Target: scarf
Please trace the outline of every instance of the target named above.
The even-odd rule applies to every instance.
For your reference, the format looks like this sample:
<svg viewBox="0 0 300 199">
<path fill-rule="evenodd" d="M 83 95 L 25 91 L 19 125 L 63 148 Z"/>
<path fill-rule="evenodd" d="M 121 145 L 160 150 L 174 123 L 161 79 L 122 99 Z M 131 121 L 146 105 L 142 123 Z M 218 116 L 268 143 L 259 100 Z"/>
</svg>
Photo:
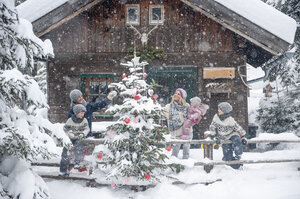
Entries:
<svg viewBox="0 0 300 199">
<path fill-rule="evenodd" d="M 184 123 L 180 120 L 179 113 L 180 112 L 182 112 L 185 119 L 187 118 L 187 106 L 182 105 L 178 105 L 177 101 L 172 104 L 170 104 L 169 119 L 169 127 L 170 131 L 174 131 L 180 128 L 183 124 Z"/>
<path fill-rule="evenodd" d="M 74 115 L 71 116 L 73 122 L 76 123 L 81 123 L 84 119 L 84 117 L 80 118 L 78 118 Z"/>
<path fill-rule="evenodd" d="M 230 114 L 232 113 L 225 113 L 221 115 L 217 114 L 220 120 L 223 121 L 232 115 Z"/>
</svg>

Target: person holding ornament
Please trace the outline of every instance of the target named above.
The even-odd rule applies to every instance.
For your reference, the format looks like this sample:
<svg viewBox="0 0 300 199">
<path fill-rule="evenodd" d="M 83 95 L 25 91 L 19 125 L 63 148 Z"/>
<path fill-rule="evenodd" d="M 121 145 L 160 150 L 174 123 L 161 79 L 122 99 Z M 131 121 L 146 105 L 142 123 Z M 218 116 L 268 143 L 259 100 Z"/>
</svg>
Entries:
<svg viewBox="0 0 300 199">
<path fill-rule="evenodd" d="M 68 119 L 63 128 L 65 132 L 69 137 L 71 141 L 72 145 L 72 146 L 67 146 L 63 148 L 63 151 L 61 156 L 60 167 L 60 171 L 59 175 L 62 176 L 67 176 L 69 175 L 68 170 L 70 162 L 70 148 L 72 148 L 73 146 L 74 151 L 74 169 L 80 169 L 80 163 L 83 157 L 83 145 L 82 140 L 87 136 L 89 132 L 89 128 L 87 119 L 85 118 L 84 117 L 86 111 L 86 107 L 81 104 L 78 104 L 73 106 L 73 111 L 74 115 L 73 115 Z"/>
<path fill-rule="evenodd" d="M 195 124 L 199 123 L 202 118 L 206 113 L 206 112 L 209 107 L 208 105 L 201 103 L 201 99 L 198 97 L 193 97 L 190 101 L 190 105 L 187 112 L 187 119 L 185 120 L 182 128 L 183 134 L 181 137 L 182 139 L 186 139 L 187 141 L 190 137 L 189 136 L 191 129 Z"/>
<path fill-rule="evenodd" d="M 109 105 L 113 99 L 113 98 L 117 96 L 117 92 L 115 91 L 111 91 L 107 96 L 107 97 L 100 101 L 96 102 L 91 102 L 87 103 L 84 99 L 80 90 L 76 89 L 75 89 L 70 92 L 70 97 L 71 101 L 70 108 L 68 112 L 67 117 L 68 118 L 72 117 L 74 115 L 73 108 L 76 104 L 81 104 L 85 106 L 86 107 L 86 111 L 84 115 L 85 118 L 87 119 L 90 131 L 89 132 L 87 136 L 92 136 L 92 116 L 93 112 L 97 111 Z"/>
<path fill-rule="evenodd" d="M 187 113 L 189 105 L 185 100 L 187 96 L 187 94 L 185 90 L 181 88 L 177 88 L 172 98 L 171 103 L 166 105 L 165 108 L 165 115 L 167 119 L 168 125 L 169 130 L 172 138 L 181 139 L 182 134 L 183 130 L 182 129 L 184 122 L 187 118 Z M 183 159 L 189 159 L 190 144 L 183 144 Z M 180 150 L 181 144 L 177 144 L 173 146 L 172 155 L 176 157 L 177 157 Z M 190 128 L 189 135 L 190 140 L 192 137 L 192 128 Z"/>
<path fill-rule="evenodd" d="M 227 161 L 240 160 L 243 152 L 243 145 L 247 145 L 247 141 L 245 137 L 246 133 L 240 125 L 235 121 L 233 117 L 231 117 L 232 107 L 228 102 L 221 102 L 218 106 L 218 113 L 214 115 L 212 122 L 209 128 L 209 131 L 205 132 L 205 137 L 210 137 L 214 139 L 217 145 L 221 144 L 221 141 L 229 140 L 233 143 L 226 144 L 222 144 L 223 156 L 222 160 Z M 229 166 L 237 170 L 243 164 L 234 164 Z M 234 152 L 235 158 L 233 155 Z"/>
</svg>

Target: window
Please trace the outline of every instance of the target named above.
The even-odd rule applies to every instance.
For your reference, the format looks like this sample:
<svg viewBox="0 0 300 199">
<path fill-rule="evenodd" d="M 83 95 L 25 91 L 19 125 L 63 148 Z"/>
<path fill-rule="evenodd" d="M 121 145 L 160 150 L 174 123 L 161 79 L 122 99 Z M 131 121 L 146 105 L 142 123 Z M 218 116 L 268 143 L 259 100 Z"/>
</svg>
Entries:
<svg viewBox="0 0 300 199">
<path fill-rule="evenodd" d="M 149 17 L 149 21 L 151 25 L 162 24 L 163 24 L 164 18 L 164 9 L 163 5 L 150 5 Z"/>
<path fill-rule="evenodd" d="M 139 18 L 140 20 L 140 8 L 138 4 L 128 4 L 130 5 L 126 5 L 126 24 L 139 25 L 140 21 Z"/>
<path fill-rule="evenodd" d="M 80 74 L 81 80 L 81 90 L 83 94 L 84 99 L 88 102 L 94 102 L 101 101 L 110 91 L 110 89 L 108 89 L 108 85 L 113 82 L 114 82 L 114 77 L 117 77 L 116 73 L 83 73 L 85 74 Z M 101 110 L 94 113 L 93 112 L 93 116 L 98 117 L 111 117 L 111 115 L 105 114 L 105 110 Z"/>
</svg>

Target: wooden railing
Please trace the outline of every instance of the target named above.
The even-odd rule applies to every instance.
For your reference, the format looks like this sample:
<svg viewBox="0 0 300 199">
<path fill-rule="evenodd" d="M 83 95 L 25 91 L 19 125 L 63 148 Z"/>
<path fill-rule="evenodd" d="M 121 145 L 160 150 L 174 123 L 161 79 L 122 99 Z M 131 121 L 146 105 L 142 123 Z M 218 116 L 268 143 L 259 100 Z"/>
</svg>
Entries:
<svg viewBox="0 0 300 199">
<path fill-rule="evenodd" d="M 257 160 L 247 160 L 225 161 L 214 161 L 213 158 L 213 147 L 216 143 L 212 140 L 210 139 L 196 140 L 177 140 L 173 139 L 175 140 L 169 140 L 165 142 L 159 142 L 162 144 L 166 145 L 166 146 L 174 144 L 185 144 L 202 145 L 204 150 L 204 159 L 209 161 L 200 162 L 196 162 L 195 161 L 194 166 L 203 166 L 205 171 L 208 173 L 212 170 L 214 165 L 220 165 L 241 164 L 248 164 L 269 163 L 274 163 L 295 162 L 300 162 L 300 158 L 289 159 Z M 300 139 L 298 140 L 268 140 L 266 139 L 264 140 L 251 139 L 247 141 L 247 144 L 273 143 L 300 143 Z M 90 144 L 95 145 L 104 144 L 104 139 L 88 139 L 84 140 L 85 145 L 86 144 Z M 230 141 L 224 141 L 220 143 L 223 144 L 228 144 L 232 142 Z"/>
</svg>

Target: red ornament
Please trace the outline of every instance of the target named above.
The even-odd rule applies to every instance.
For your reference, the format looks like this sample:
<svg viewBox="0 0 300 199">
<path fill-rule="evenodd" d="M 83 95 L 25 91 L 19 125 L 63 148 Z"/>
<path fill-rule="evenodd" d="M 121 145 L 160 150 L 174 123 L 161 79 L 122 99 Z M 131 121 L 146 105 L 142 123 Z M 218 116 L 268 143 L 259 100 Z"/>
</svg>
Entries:
<svg viewBox="0 0 300 199">
<path fill-rule="evenodd" d="M 145 177 L 148 181 L 150 179 L 151 175 L 149 173 L 145 175 Z"/>
<path fill-rule="evenodd" d="M 132 73 L 132 76 L 135 76 L 135 73 Z"/>
<path fill-rule="evenodd" d="M 122 79 L 126 78 L 126 75 L 124 73 L 122 76 Z"/>
<path fill-rule="evenodd" d="M 170 147 L 169 145 L 166 149 L 167 151 L 171 151 L 172 149 L 171 145 Z"/>
<path fill-rule="evenodd" d="M 77 170 L 79 171 L 77 172 L 83 172 L 88 170 L 85 168 L 81 168 Z"/>
<path fill-rule="evenodd" d="M 155 100 L 159 97 L 158 96 L 157 94 L 154 94 L 153 97 Z"/>
<path fill-rule="evenodd" d="M 128 118 L 127 119 L 126 117 L 125 122 L 127 125 L 130 121 L 130 119 Z"/>
<path fill-rule="evenodd" d="M 137 95 L 133 98 L 136 100 L 139 100 L 140 97 Z"/>
<path fill-rule="evenodd" d="M 101 154 L 102 153 L 98 154 L 97 158 L 100 159 L 102 159 L 103 155 Z"/>
</svg>

